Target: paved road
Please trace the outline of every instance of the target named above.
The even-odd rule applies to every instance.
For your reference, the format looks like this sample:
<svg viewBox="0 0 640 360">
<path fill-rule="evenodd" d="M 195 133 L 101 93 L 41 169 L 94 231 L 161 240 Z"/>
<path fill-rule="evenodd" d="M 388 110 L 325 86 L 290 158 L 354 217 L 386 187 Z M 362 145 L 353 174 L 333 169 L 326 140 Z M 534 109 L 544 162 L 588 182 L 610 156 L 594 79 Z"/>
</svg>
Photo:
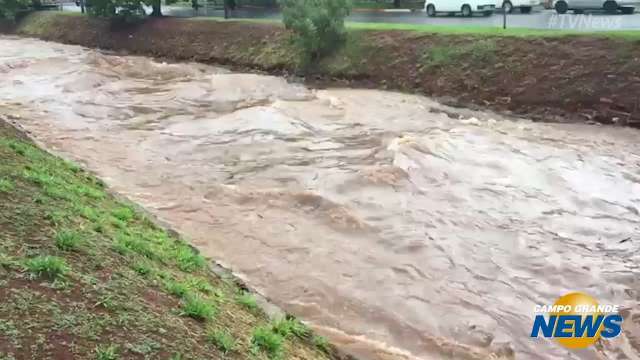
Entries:
<svg viewBox="0 0 640 360">
<path fill-rule="evenodd" d="M 589 12 L 583 15 L 568 14 L 564 15 L 558 15 L 552 10 L 545 10 L 540 8 L 535 10 L 530 14 L 522 14 L 516 13 L 508 15 L 508 26 L 513 27 L 544 29 L 567 29 L 589 31 L 622 30 L 640 30 L 640 12 L 633 15 L 607 15 L 601 12 Z M 503 15 L 497 13 L 490 17 L 475 16 L 471 18 L 464 18 L 457 16 L 439 16 L 435 18 L 428 18 L 424 12 L 393 11 L 389 12 L 353 12 L 348 21 L 360 22 L 401 23 L 408 24 L 461 25 L 495 27 L 502 27 Z M 186 17 L 197 16 L 223 16 L 223 11 L 219 10 L 203 8 L 196 13 L 191 7 L 165 6 L 163 11 L 165 15 Z M 253 10 L 238 10 L 233 12 L 233 17 L 239 18 L 280 19 L 280 12 L 269 10 Z M 65 4 L 63 8 L 67 11 L 79 11 L 75 4 Z"/>
</svg>

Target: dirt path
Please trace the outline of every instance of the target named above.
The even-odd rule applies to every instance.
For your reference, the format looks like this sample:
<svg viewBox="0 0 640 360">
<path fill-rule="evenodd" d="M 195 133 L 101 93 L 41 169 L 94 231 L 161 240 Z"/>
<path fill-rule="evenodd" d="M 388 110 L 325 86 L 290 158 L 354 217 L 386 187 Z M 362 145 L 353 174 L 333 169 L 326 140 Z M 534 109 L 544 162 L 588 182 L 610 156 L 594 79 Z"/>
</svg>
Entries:
<svg viewBox="0 0 640 360">
<path fill-rule="evenodd" d="M 353 353 L 379 359 L 431 358 L 484 359 L 490 357 L 528 359 L 633 359 L 639 357 L 640 199 L 640 151 L 635 130 L 511 121 L 486 113 L 451 109 L 426 98 L 382 91 L 337 89 L 314 91 L 276 77 L 236 73 L 199 64 L 162 64 L 144 58 L 107 55 L 84 48 L 34 40 L 0 37 L 0 44 L 0 102 L 3 114 L 15 117 L 45 145 L 87 165 L 114 187 L 187 234 L 204 253 L 227 264 L 283 307 L 313 322 L 316 328 Z M 603 302 L 619 304 L 624 308 L 626 335 L 595 348 L 572 354 L 554 343 L 528 338 L 534 305 L 546 303 L 571 290 L 586 291 Z"/>
</svg>

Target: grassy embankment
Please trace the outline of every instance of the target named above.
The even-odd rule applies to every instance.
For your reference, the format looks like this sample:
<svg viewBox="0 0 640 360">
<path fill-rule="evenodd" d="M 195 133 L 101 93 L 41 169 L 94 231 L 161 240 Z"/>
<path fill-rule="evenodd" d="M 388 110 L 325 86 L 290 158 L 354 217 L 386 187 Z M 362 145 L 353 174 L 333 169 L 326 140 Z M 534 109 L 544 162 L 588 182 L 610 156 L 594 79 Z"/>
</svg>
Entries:
<svg viewBox="0 0 640 360">
<path fill-rule="evenodd" d="M 270 358 L 326 359 L 331 357 L 325 340 L 315 336 L 302 324 L 294 319 L 269 320 L 260 310 L 255 299 L 228 279 L 222 279 L 210 271 L 207 261 L 186 243 L 170 235 L 129 204 L 118 200 L 109 194 L 101 182 L 74 164 L 48 154 L 23 138 L 10 127 L 0 122 L 0 300 L 0 359 L 155 359 Z"/>
<path fill-rule="evenodd" d="M 398 90 L 441 98 L 456 106 L 481 107 L 548 122 L 573 122 L 590 121 L 640 126 L 640 99 L 629 94 L 640 94 L 640 31 L 580 32 L 515 28 L 504 30 L 493 27 L 416 25 L 412 24 L 348 23 L 348 40 L 330 55 L 313 62 L 302 72 L 296 51 L 291 42 L 291 35 L 278 21 L 252 20 L 224 20 L 217 18 L 174 19 L 150 19 L 140 24 L 121 27 L 100 19 L 56 13 L 34 13 L 22 20 L 15 31 L 19 34 L 67 43 L 175 60 L 184 60 L 226 65 L 236 69 L 259 70 L 278 75 L 302 74 L 311 86 L 343 86 Z"/>
</svg>

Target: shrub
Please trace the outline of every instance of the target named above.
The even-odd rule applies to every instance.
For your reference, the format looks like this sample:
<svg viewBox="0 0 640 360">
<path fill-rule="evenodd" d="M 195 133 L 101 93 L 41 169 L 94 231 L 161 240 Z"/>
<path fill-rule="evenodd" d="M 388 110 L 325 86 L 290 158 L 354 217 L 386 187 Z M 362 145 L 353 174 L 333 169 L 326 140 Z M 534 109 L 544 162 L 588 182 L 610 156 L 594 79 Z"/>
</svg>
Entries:
<svg viewBox="0 0 640 360">
<path fill-rule="evenodd" d="M 16 14 L 21 10 L 28 8 L 29 1 L 21 0 L 0 0 L 0 19 L 11 19 L 11 20 L 15 19 Z"/>
<path fill-rule="evenodd" d="M 125 22 L 134 22 L 140 19 L 144 16 L 143 2 L 139 0 L 86 0 L 88 12 L 91 16 L 98 17 L 111 18 L 124 21 Z"/>
<path fill-rule="evenodd" d="M 70 270 L 64 259 L 53 256 L 37 256 L 26 261 L 25 264 L 27 271 L 36 276 L 43 277 L 47 277 L 51 279 L 59 278 L 65 275 Z"/>
<path fill-rule="evenodd" d="M 344 22 L 344 18 L 349 14 L 351 6 L 350 0 L 280 0 L 285 27 L 293 32 L 293 41 L 301 52 L 301 63 L 305 65 L 333 51 L 341 45 L 346 40 L 346 30 Z"/>
</svg>

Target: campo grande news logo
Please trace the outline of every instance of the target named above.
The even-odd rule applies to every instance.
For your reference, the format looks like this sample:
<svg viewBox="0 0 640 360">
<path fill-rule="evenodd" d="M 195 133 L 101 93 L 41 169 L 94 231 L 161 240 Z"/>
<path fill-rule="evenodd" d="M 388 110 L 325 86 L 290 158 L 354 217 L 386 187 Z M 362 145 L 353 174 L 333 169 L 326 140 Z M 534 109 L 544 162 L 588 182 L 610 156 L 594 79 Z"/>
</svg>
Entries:
<svg viewBox="0 0 640 360">
<path fill-rule="evenodd" d="M 623 318 L 618 313 L 618 305 L 601 305 L 592 297 L 586 294 L 578 292 L 572 292 L 561 297 L 552 305 L 535 305 L 535 316 L 531 333 L 532 338 L 540 337 L 553 338 L 563 346 L 572 349 L 581 349 L 592 345 L 601 338 L 609 339 L 620 335 Z"/>
</svg>

